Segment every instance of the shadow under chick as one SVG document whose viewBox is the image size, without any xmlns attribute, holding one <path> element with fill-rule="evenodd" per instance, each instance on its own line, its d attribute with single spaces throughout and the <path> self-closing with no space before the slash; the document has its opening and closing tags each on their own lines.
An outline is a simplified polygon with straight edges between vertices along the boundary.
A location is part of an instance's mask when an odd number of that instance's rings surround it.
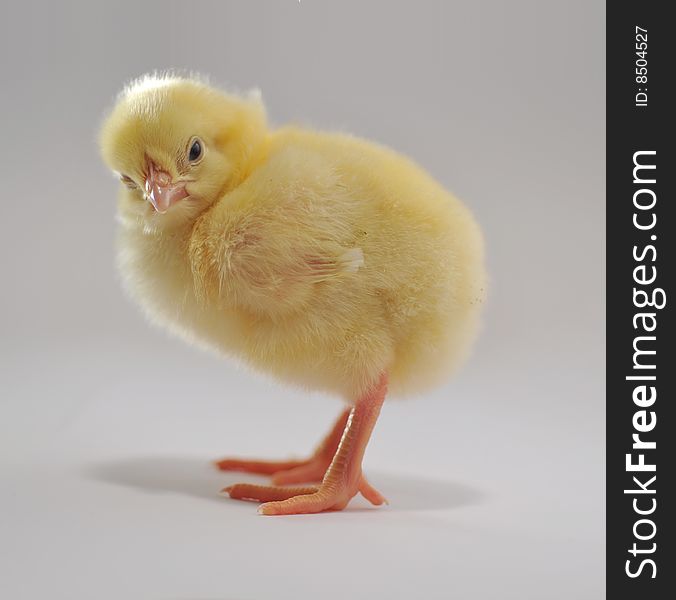
<svg viewBox="0 0 676 600">
<path fill-rule="evenodd" d="M 92 464 L 85 469 L 85 477 L 89 479 L 127 487 L 151 493 L 171 493 L 185 495 L 224 504 L 224 498 L 217 493 L 223 486 L 240 479 L 241 474 L 225 474 L 214 469 L 209 461 L 196 458 L 154 456 L 133 458 Z M 456 482 L 381 472 L 369 472 L 369 479 L 388 491 L 389 510 L 400 511 L 435 510 L 453 509 L 479 504 L 485 500 L 486 494 L 476 488 Z"/>
</svg>

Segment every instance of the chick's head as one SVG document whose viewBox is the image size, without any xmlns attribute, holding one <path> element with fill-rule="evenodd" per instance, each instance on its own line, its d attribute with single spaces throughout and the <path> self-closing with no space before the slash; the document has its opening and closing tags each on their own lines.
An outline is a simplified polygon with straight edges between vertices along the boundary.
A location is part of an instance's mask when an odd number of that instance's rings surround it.
<svg viewBox="0 0 676 600">
<path fill-rule="evenodd" d="M 117 103 L 103 124 L 100 135 L 100 146 L 104 161 L 119 177 L 125 187 L 120 200 L 120 211 L 122 218 L 139 224 L 148 230 L 160 230 L 189 223 L 225 193 L 242 182 L 260 159 L 265 143 L 267 130 L 264 110 L 258 97 L 243 98 L 223 93 L 197 80 L 165 76 L 147 76 L 131 84 L 120 96 Z"/>
</svg>

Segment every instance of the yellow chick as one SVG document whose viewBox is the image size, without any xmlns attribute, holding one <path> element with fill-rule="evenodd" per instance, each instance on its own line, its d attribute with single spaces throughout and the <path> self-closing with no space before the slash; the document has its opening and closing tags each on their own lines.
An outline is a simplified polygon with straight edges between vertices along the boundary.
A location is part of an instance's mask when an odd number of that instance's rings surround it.
<svg viewBox="0 0 676 600">
<path fill-rule="evenodd" d="M 362 458 L 388 389 L 395 393 L 416 392 L 437 381 L 464 358 L 476 333 L 485 284 L 481 233 L 469 211 L 413 162 L 382 146 L 347 135 L 316 132 L 294 127 L 269 129 L 260 98 L 228 95 L 197 79 L 168 76 L 145 76 L 124 89 L 102 128 L 99 140 L 104 161 L 120 177 L 118 265 L 127 289 L 150 319 L 190 341 L 236 358 L 283 381 L 340 395 L 348 406 L 312 457 L 302 461 L 260 461 L 228 459 L 216 463 L 222 469 L 273 475 L 273 486 L 238 484 L 225 489 L 232 497 L 261 501 L 262 514 L 312 513 L 343 508 L 358 491 L 376 506 L 385 500 L 362 476 Z M 310 486 L 287 485 L 318 482 Z"/>
</svg>

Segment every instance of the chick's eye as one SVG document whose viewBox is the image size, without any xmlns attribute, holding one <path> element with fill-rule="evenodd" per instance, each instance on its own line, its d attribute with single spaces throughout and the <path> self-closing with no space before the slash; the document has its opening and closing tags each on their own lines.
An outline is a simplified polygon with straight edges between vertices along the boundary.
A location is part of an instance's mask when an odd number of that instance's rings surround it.
<svg viewBox="0 0 676 600">
<path fill-rule="evenodd" d="M 138 187 L 134 181 L 128 176 L 122 174 L 121 176 L 120 174 L 120 179 L 123 184 L 130 189 L 135 189 Z"/>
<path fill-rule="evenodd" d="M 189 161 L 192 162 L 199 160 L 202 155 L 203 151 L 202 144 L 199 139 L 194 139 L 190 146 L 189 153 Z"/>
</svg>

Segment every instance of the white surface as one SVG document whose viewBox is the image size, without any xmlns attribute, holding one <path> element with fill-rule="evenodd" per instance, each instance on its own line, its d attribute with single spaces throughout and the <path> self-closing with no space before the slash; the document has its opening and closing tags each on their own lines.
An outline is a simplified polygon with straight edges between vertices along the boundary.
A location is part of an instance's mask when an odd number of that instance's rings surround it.
<svg viewBox="0 0 676 600">
<path fill-rule="evenodd" d="M 593 438 L 603 427 L 597 416 L 587 421 L 577 402 L 594 402 L 602 390 L 572 380 L 570 372 L 584 373 L 584 365 L 538 365 L 547 376 L 520 375 L 512 360 L 486 378 L 476 369 L 430 398 L 387 403 L 366 456 L 366 472 L 391 502 L 388 507 L 372 508 L 359 498 L 343 513 L 290 517 L 257 516 L 254 504 L 220 497 L 217 490 L 231 482 L 258 478 L 212 471 L 207 461 L 225 454 L 278 457 L 309 452 L 340 408 L 338 403 L 279 388 L 171 342 L 161 364 L 152 360 L 153 346 L 130 348 L 118 344 L 102 351 L 75 346 L 7 362 L 13 422 L 3 422 L 3 483 L 0 497 L 3 598 L 41 598 L 47 589 L 51 599 L 266 599 L 274 592 L 279 598 L 412 598 L 590 599 L 603 597 L 603 477 L 599 444 Z"/>
<path fill-rule="evenodd" d="M 220 600 L 319 599 L 596 600 L 604 596 L 604 425 L 602 255 L 604 232 L 604 2 L 372 1 L 176 2 L 15 2 L 0 23 L 2 200 L 0 239 L 0 598 L 10 600 Z M 217 490 L 244 477 L 210 471 L 208 461 L 226 454 L 278 458 L 309 453 L 341 409 L 338 402 L 276 385 L 154 332 L 122 296 L 112 268 L 115 181 L 102 167 L 94 141 L 101 116 L 124 81 L 147 70 L 180 66 L 211 74 L 213 81 L 244 89 L 259 85 L 274 123 L 299 122 L 346 130 L 388 144 L 418 161 L 471 206 L 486 233 L 491 285 L 483 336 L 467 369 L 453 382 L 419 400 L 387 402 L 366 455 L 365 471 L 392 503 L 374 510 L 359 499 L 342 513 L 280 518 L 257 516 L 254 504 L 220 498 Z"/>
</svg>

